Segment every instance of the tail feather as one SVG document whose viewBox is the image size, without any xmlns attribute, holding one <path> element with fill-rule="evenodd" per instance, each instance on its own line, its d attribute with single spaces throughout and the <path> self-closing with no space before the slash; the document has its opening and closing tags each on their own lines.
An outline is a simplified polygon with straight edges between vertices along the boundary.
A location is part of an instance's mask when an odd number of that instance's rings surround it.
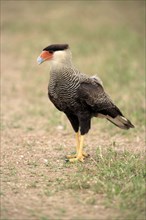
<svg viewBox="0 0 146 220">
<path fill-rule="evenodd" d="M 134 125 L 127 119 L 123 116 L 119 115 L 114 118 L 110 117 L 112 116 L 107 116 L 106 118 L 115 125 L 122 129 L 127 129 L 125 130 L 132 128 L 134 128 Z"/>
</svg>

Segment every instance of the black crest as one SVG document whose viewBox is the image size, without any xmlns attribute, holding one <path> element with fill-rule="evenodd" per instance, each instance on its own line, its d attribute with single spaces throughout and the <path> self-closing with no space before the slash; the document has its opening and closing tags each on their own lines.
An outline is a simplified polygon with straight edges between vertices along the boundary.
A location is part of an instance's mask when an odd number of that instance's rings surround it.
<svg viewBox="0 0 146 220">
<path fill-rule="evenodd" d="M 43 50 L 47 51 L 52 52 L 52 53 L 56 51 L 65 50 L 69 48 L 69 45 L 67 44 L 53 44 L 49 46 L 43 49 Z"/>
</svg>

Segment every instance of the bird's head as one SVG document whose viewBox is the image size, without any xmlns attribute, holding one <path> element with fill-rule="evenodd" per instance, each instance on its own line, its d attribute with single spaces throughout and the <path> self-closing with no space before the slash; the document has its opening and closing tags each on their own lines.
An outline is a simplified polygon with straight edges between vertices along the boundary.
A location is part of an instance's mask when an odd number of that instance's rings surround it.
<svg viewBox="0 0 146 220">
<path fill-rule="evenodd" d="M 49 46 L 44 48 L 40 55 L 37 59 L 38 64 L 40 64 L 44 62 L 45 61 L 51 61 L 57 63 L 63 63 L 67 61 L 67 60 L 71 58 L 71 54 L 69 49 L 69 45 L 67 44 L 53 44 Z"/>
</svg>

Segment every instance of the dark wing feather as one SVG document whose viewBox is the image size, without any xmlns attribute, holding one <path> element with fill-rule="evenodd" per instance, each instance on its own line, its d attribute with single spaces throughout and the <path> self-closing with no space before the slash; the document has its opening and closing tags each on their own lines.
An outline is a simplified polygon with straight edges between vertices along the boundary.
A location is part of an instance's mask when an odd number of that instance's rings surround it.
<svg viewBox="0 0 146 220">
<path fill-rule="evenodd" d="M 103 86 L 95 79 L 96 80 L 90 79 L 89 80 L 81 83 L 78 91 L 78 95 L 81 101 L 85 103 L 92 109 L 93 113 L 97 114 L 99 113 L 104 115 L 108 115 L 112 117 L 116 117 L 118 115 L 122 115 L 122 114 L 119 109 L 115 106 L 110 98 L 105 92 Z"/>
</svg>

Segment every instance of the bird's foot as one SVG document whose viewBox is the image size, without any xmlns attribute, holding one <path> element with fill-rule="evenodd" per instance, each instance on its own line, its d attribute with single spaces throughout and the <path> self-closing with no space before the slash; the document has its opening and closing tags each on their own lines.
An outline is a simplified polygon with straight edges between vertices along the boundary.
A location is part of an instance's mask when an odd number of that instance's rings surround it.
<svg viewBox="0 0 146 220">
<path fill-rule="evenodd" d="M 76 156 L 78 157 L 68 159 L 67 162 L 71 162 L 71 163 L 79 161 L 82 162 L 84 162 L 85 157 L 82 153 L 81 155 Z"/>
<path fill-rule="evenodd" d="M 69 155 L 66 155 L 67 160 L 68 159 L 77 158 L 77 154 L 73 154 Z M 87 157 L 86 158 L 90 156 L 88 153 L 84 152 L 82 153 L 83 157 Z"/>
<path fill-rule="evenodd" d="M 86 158 L 90 156 L 91 155 L 83 151 L 83 153 L 82 153 L 85 158 L 86 156 Z"/>
<path fill-rule="evenodd" d="M 75 158 L 77 157 L 77 154 L 72 154 L 70 155 L 66 155 L 67 160 L 68 159 Z"/>
<path fill-rule="evenodd" d="M 84 162 L 84 156 L 82 154 L 81 156 L 77 156 L 79 157 L 69 159 L 69 162 L 73 163 L 74 162 L 81 161 L 79 162 Z"/>
</svg>

